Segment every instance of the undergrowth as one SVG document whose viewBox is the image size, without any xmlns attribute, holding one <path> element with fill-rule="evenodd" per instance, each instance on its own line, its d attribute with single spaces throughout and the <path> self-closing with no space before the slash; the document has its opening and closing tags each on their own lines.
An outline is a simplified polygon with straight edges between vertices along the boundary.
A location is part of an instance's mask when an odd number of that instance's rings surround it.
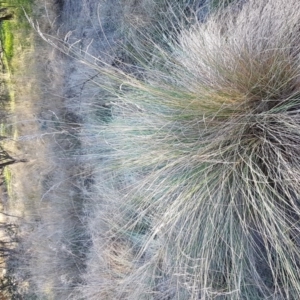
<svg viewBox="0 0 300 300">
<path fill-rule="evenodd" d="M 66 179 L 59 168 L 53 169 L 43 183 L 48 188 L 41 201 L 38 225 L 28 235 L 27 246 L 29 282 L 39 297 L 49 299 L 93 299 L 164 300 L 215 299 L 219 300 L 300 299 L 299 180 L 300 169 L 299 152 L 300 133 L 299 40 L 300 3 L 295 0 L 205 1 L 185 1 L 123 0 L 121 32 L 123 36 L 116 52 L 110 51 L 116 47 L 98 51 L 100 56 L 93 56 L 73 43 L 41 35 L 47 41 L 84 65 L 84 84 L 91 89 L 72 109 L 77 113 L 70 125 L 76 141 L 76 151 L 63 151 L 61 168 L 66 167 L 79 173 Z"/>
<path fill-rule="evenodd" d="M 89 230 L 92 241 L 86 273 L 82 276 L 85 283 L 79 288 L 80 296 L 86 299 L 292 299 L 300 298 L 299 205 L 299 131 L 299 46 L 298 37 L 300 4 L 294 0 L 284 1 L 253 1 L 234 3 L 213 11 L 204 22 L 197 13 L 179 16 L 170 1 L 164 24 L 144 29 L 141 25 L 133 36 L 136 40 L 126 54 L 130 59 L 114 67 L 96 58 L 94 64 L 87 60 L 82 62 L 103 75 L 93 82 L 109 94 L 108 98 L 95 103 L 108 112 L 109 120 L 100 118 L 84 125 L 80 133 L 86 147 L 86 155 L 95 166 L 94 175 L 96 183 L 90 196 L 91 210 L 89 218 Z M 127 71 L 131 60 L 140 62 L 138 73 Z M 79 59 L 75 50 L 71 49 L 70 53 Z"/>
</svg>

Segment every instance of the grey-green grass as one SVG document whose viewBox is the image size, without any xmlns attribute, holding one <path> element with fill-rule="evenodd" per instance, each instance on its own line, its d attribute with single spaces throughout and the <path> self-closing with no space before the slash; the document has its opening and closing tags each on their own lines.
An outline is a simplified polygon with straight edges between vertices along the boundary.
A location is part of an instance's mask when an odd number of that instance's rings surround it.
<svg viewBox="0 0 300 300">
<path fill-rule="evenodd" d="M 86 96 L 78 109 L 84 120 L 77 128 L 83 146 L 81 160 L 91 168 L 93 183 L 85 192 L 84 207 L 76 220 L 86 228 L 87 237 L 79 237 L 75 246 L 84 256 L 77 273 L 64 267 L 64 258 L 68 263 L 70 255 L 57 259 L 57 253 L 70 253 L 75 263 L 78 258 L 69 251 L 69 245 L 73 245 L 77 234 L 68 231 L 69 222 L 58 232 L 59 246 L 46 262 L 50 267 L 43 278 L 38 271 L 35 277 L 38 294 L 43 296 L 49 287 L 54 298 L 95 299 L 165 300 L 212 299 L 222 300 L 255 299 L 300 299 L 299 244 L 299 122 L 299 46 L 298 37 L 300 4 L 295 0 L 280 1 L 262 0 L 240 1 L 211 10 L 208 18 L 196 12 L 187 13 L 178 4 L 188 3 L 183 1 L 140 1 L 140 10 L 132 12 L 135 1 L 125 1 L 124 14 L 137 14 L 146 23 L 132 23 L 124 27 L 126 38 L 120 48 L 122 55 L 111 53 L 118 58 L 112 65 L 104 59 L 76 51 L 76 43 L 67 48 L 64 42 L 62 50 L 80 60 L 91 69 L 91 74 L 100 73 L 88 81 L 102 92 L 97 94 L 94 87 L 89 100 Z M 75 213 L 69 213 L 73 203 L 65 202 L 66 210 L 61 210 L 62 201 L 58 197 L 53 208 L 60 211 L 61 220 L 67 220 Z M 151 18 L 154 10 L 159 17 L 159 24 Z M 168 3 L 158 15 L 160 3 Z M 39 259 L 45 261 L 41 248 Z M 68 274 L 72 274 L 73 281 L 68 279 Z"/>
<path fill-rule="evenodd" d="M 131 53 L 142 62 L 139 74 L 126 72 L 126 68 L 116 68 L 98 60 L 95 64 L 82 60 L 107 79 L 94 83 L 111 95 L 105 105 L 110 120 L 93 119 L 92 123 L 84 125 L 81 131 L 82 139 L 87 146 L 86 157 L 95 164 L 94 176 L 96 183 L 89 198 L 93 209 L 88 221 L 92 244 L 78 298 L 93 299 L 231 299 L 299 299 L 300 295 L 299 184 L 300 163 L 299 158 L 300 127 L 299 110 L 300 97 L 299 82 L 299 36 L 300 4 L 295 0 L 279 1 L 251 0 L 241 5 L 233 4 L 212 13 L 205 23 L 199 22 L 196 17 L 183 25 L 175 34 L 166 35 L 162 44 L 152 40 L 140 28 L 138 45 L 145 43 L 155 46 L 146 54 L 136 49 Z"/>
</svg>

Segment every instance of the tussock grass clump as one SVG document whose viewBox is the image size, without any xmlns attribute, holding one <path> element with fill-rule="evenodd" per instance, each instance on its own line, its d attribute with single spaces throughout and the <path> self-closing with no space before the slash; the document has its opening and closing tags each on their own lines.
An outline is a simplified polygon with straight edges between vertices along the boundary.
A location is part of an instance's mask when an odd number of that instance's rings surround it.
<svg viewBox="0 0 300 300">
<path fill-rule="evenodd" d="M 206 23 L 192 22 L 167 39 L 150 54 L 140 76 L 129 75 L 112 67 L 98 64 L 90 65 L 113 83 L 105 88 L 114 100 L 102 106 L 108 112 L 109 120 L 99 120 L 82 128 L 82 135 L 87 147 L 87 156 L 93 162 L 100 163 L 99 170 L 95 170 L 95 187 L 90 197 L 93 209 L 89 216 L 89 222 L 92 244 L 80 296 L 90 299 L 300 299 L 299 182 L 300 167 L 299 154 L 300 132 L 299 37 L 300 3 L 295 0 L 280 1 L 252 0 L 242 5 L 233 4 L 222 10 L 213 12 Z"/>
</svg>

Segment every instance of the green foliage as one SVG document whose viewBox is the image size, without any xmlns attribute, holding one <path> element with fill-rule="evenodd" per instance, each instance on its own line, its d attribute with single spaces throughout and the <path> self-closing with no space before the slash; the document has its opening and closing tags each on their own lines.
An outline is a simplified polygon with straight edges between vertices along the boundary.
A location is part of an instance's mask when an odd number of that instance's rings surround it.
<svg viewBox="0 0 300 300">
<path fill-rule="evenodd" d="M 12 30 L 12 27 L 9 22 L 4 22 L 1 27 L 1 39 L 4 51 L 4 54 L 7 60 L 10 62 L 13 56 L 14 44 L 14 38 Z"/>
<path fill-rule="evenodd" d="M 1 4 L 0 2 L 0 7 L 8 7 L 9 12 L 13 13 L 13 18 L 10 20 L 2 21 L 0 31 L 0 37 L 6 61 L 6 64 L 8 68 L 12 69 L 12 64 L 11 66 L 12 59 L 15 53 L 15 48 L 22 46 L 23 50 L 29 45 L 26 39 L 31 29 L 31 27 L 25 15 L 24 11 L 30 15 L 32 11 L 31 5 L 34 3 L 33 0 L 16 0 L 6 4 Z M 16 40 L 16 36 L 18 33 L 18 40 Z"/>
</svg>

